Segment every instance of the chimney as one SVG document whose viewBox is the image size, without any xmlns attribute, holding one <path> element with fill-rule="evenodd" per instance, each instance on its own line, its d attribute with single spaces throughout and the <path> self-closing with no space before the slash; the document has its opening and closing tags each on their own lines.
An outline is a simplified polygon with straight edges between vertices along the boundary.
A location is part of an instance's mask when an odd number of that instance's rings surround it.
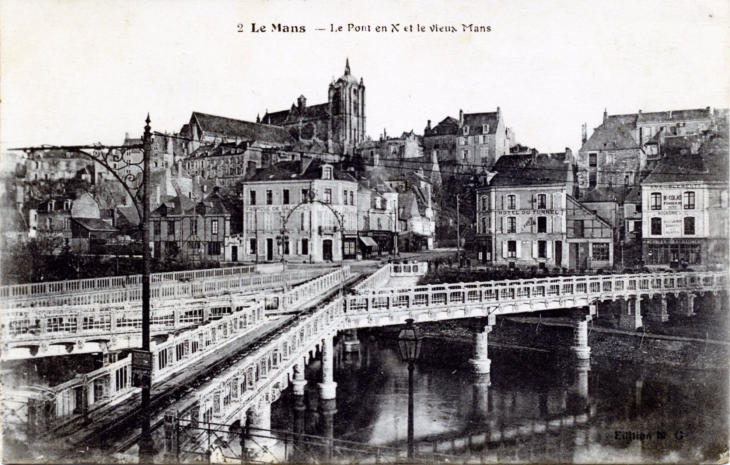
<svg viewBox="0 0 730 465">
<path fill-rule="evenodd" d="M 584 145 L 587 141 L 587 123 L 584 123 L 582 126 L 582 142 Z"/>
<path fill-rule="evenodd" d="M 431 127 L 431 120 L 428 120 L 427 123 L 427 129 L 429 129 L 430 131 Z"/>
<path fill-rule="evenodd" d="M 384 139 L 387 139 L 387 132 L 386 128 L 384 128 L 383 135 L 384 135 Z"/>
<path fill-rule="evenodd" d="M 670 110 L 669 113 L 669 119 L 673 118 L 672 117 L 672 110 Z"/>
<path fill-rule="evenodd" d="M 305 97 L 302 95 L 300 95 L 300 96 L 297 101 L 298 101 L 298 109 L 300 113 L 304 113 L 303 112 L 306 107 L 306 97 Z"/>
<path fill-rule="evenodd" d="M 464 118 L 463 110 L 460 109 L 459 114 L 459 121 L 460 125 L 463 124 Z"/>
<path fill-rule="evenodd" d="M 606 122 L 608 118 L 607 109 L 604 109 L 603 120 L 604 124 Z"/>
<path fill-rule="evenodd" d="M 501 117 L 501 110 L 499 106 L 497 108 L 497 116 L 498 118 Z"/>
<path fill-rule="evenodd" d="M 258 114 L 257 113 L 256 122 L 257 123 L 261 123 L 260 115 Z"/>
<path fill-rule="evenodd" d="M 125 140 L 128 140 L 129 138 L 129 134 L 127 131 L 125 134 Z"/>
<path fill-rule="evenodd" d="M 158 207 L 160 204 L 160 185 L 157 185 L 156 188 L 156 203 Z"/>
</svg>

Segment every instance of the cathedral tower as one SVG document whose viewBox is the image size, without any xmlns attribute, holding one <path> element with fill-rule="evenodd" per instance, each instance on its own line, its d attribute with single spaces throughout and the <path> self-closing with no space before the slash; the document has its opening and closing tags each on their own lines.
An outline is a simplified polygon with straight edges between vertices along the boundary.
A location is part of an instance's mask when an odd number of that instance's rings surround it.
<svg viewBox="0 0 730 465">
<path fill-rule="evenodd" d="M 366 124 L 365 109 L 365 87 L 362 79 L 358 80 L 350 74 L 349 58 L 345 67 L 344 75 L 330 84 L 328 93 L 330 121 L 330 133 L 333 141 L 341 146 L 342 153 L 349 155 L 353 154 L 355 147 L 365 139 Z"/>
</svg>

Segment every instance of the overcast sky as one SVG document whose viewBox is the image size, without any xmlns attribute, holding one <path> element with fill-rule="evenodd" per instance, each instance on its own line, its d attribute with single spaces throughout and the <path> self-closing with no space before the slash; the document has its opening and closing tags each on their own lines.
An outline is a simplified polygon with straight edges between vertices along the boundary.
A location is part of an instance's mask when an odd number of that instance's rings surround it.
<svg viewBox="0 0 730 465">
<path fill-rule="evenodd" d="M 208 1 L 50 1 L 4 0 L 0 6 L 0 145 L 4 148 L 41 144 L 122 143 L 126 131 L 139 137 L 149 110 L 154 131 L 178 131 L 194 111 L 254 121 L 258 113 L 288 109 L 300 94 L 306 95 L 309 104 L 326 103 L 329 80 L 341 76 L 347 56 L 354 76 L 365 78 L 367 133 L 376 139 L 385 127 L 391 136 L 413 129 L 421 135 L 428 119 L 434 123 L 459 113 L 502 110 L 507 126 L 514 129 L 519 142 L 548 152 L 580 148 L 581 123 L 588 122 L 589 132 L 600 123 L 604 107 L 612 114 L 677 109 L 728 106 L 728 2 L 724 0 L 590 1 L 379 2 L 278 0 L 222 2 Z M 251 33 L 251 23 L 306 26 L 306 33 Z M 350 24 L 371 25 L 372 32 L 330 33 L 329 26 Z M 456 26 L 458 33 L 415 32 L 416 24 Z M 413 25 L 414 32 L 375 33 L 375 25 Z M 462 33 L 462 24 L 490 26 L 491 33 Z M 240 22 L 245 32 L 236 32 Z"/>
</svg>

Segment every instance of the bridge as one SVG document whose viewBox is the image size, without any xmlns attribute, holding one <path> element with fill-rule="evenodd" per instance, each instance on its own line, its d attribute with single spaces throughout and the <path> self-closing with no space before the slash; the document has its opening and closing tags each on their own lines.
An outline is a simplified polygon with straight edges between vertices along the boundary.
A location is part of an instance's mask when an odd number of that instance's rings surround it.
<svg viewBox="0 0 730 465">
<path fill-rule="evenodd" d="M 36 292 L 21 298 L 17 296 L 1 301 L 2 309 L 2 360 L 17 359 L 38 356 L 55 356 L 139 347 L 141 343 L 141 286 L 136 284 L 129 288 L 115 288 L 124 278 L 99 278 L 93 287 L 80 285 L 89 280 L 78 282 L 46 283 L 42 286 L 30 285 L 11 288 L 39 289 L 49 290 L 47 294 Z M 279 307 L 277 295 L 295 284 L 309 281 L 326 273 L 327 269 L 292 271 L 273 274 L 240 274 L 236 268 L 195 271 L 154 275 L 156 283 L 151 286 L 151 336 L 158 336 L 179 332 L 207 322 L 211 319 L 248 307 L 267 296 Z M 289 297 L 289 307 L 300 293 L 313 287 L 299 287 Z M 55 291 L 64 287 L 69 289 L 65 292 Z M 252 267 L 239 267 L 246 271 Z"/>
<path fill-rule="evenodd" d="M 478 317 L 485 325 L 475 333 L 475 351 L 470 361 L 474 373 L 485 375 L 491 370 L 487 349 L 487 336 L 498 315 L 565 309 L 572 309 L 575 324 L 572 350 L 579 361 L 589 358 L 587 324 L 600 301 L 621 299 L 634 302 L 635 307 L 642 298 L 682 296 L 690 303 L 696 294 L 726 292 L 728 276 L 724 273 L 700 272 L 543 277 L 528 279 L 402 287 L 388 287 L 391 282 L 414 279 L 426 273 L 426 263 L 387 265 L 342 295 L 306 314 L 300 314 L 274 338 L 253 346 L 248 354 L 182 397 L 164 412 L 168 422 L 181 422 L 249 425 L 262 430 L 270 429 L 270 407 L 291 384 L 295 395 L 304 395 L 304 368 L 319 350 L 322 354 L 321 381 L 318 385 L 320 399 L 326 403 L 335 399 L 337 385 L 333 378 L 333 338 L 340 332 L 361 328 L 403 324 L 407 318 L 422 322 Z M 153 372 L 161 380 L 168 365 L 188 366 L 205 353 L 215 353 L 217 345 L 242 332 L 253 331 L 268 317 L 263 303 L 259 302 L 241 311 L 236 311 L 189 334 L 185 333 L 155 347 Z M 28 417 L 40 422 L 37 412 L 44 411 L 54 420 L 79 410 L 79 399 L 89 404 L 89 399 L 117 402 L 135 389 L 128 385 L 129 363 L 125 359 L 49 392 L 27 394 L 27 404 L 34 413 Z M 342 283 L 350 270 L 342 269 L 340 275 L 328 274 L 332 278 L 314 288 L 288 291 L 272 311 L 277 311 Z M 23 410 L 21 400 L 14 412 Z"/>
</svg>

